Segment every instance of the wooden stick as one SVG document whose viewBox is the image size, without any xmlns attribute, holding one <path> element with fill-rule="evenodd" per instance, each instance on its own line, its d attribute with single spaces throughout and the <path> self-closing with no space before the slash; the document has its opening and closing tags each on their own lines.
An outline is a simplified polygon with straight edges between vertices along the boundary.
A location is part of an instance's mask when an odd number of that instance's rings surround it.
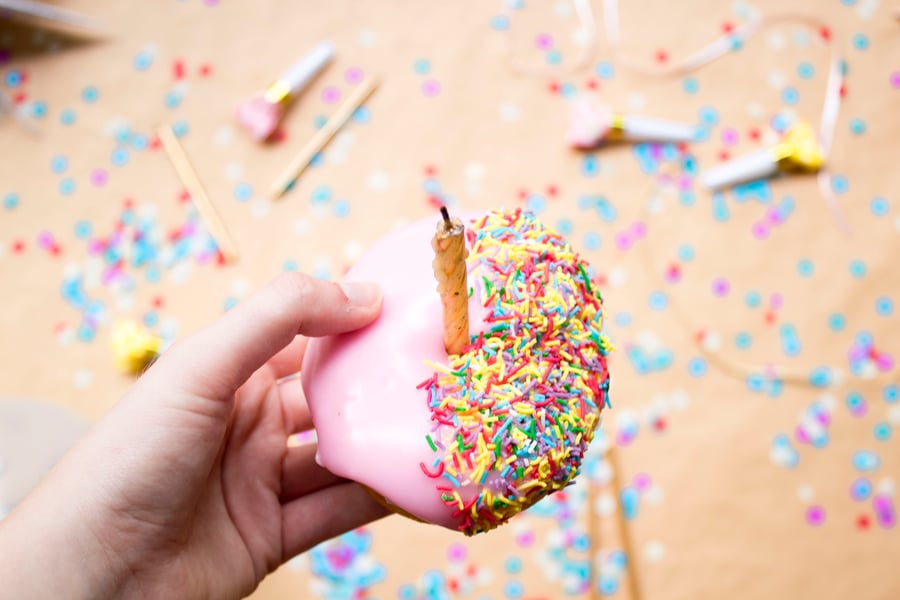
<svg viewBox="0 0 900 600">
<path fill-rule="evenodd" d="M 607 455 L 611 463 L 612 471 L 612 484 L 618 506 L 616 513 L 619 532 L 626 558 L 627 573 L 631 600 L 641 600 L 642 596 L 637 569 L 637 559 L 631 539 L 630 530 L 624 512 L 621 500 L 622 483 L 621 478 L 621 464 L 618 457 L 617 443 L 613 439 Z"/>
<path fill-rule="evenodd" d="M 313 158 L 333 137 L 353 114 L 356 109 L 360 107 L 376 88 L 378 84 L 377 77 L 368 77 L 358 86 L 353 91 L 329 119 L 313 136 L 289 164 L 275 180 L 270 189 L 270 196 L 273 200 L 281 198 L 284 194 L 309 165 Z"/>
<path fill-rule="evenodd" d="M 235 262 L 239 257 L 236 245 L 219 215 L 214 205 L 209 198 L 201 182 L 181 145 L 170 126 L 164 125 L 158 129 L 158 136 L 183 185 L 185 186 L 207 229 L 227 263 Z"/>
<path fill-rule="evenodd" d="M 432 246 L 435 253 L 433 268 L 443 308 L 444 344 L 447 354 L 461 354 L 469 342 L 468 292 L 466 259 L 469 254 L 465 244 L 465 227 L 458 218 L 451 219 L 445 206 L 441 208 L 442 219 L 437 226 L 437 230 L 432 240 Z"/>
</svg>

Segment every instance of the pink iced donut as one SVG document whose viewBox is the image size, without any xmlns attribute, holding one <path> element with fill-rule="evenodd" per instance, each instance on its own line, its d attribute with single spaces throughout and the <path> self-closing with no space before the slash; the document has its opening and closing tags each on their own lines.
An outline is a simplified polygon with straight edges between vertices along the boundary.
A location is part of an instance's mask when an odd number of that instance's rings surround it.
<svg viewBox="0 0 900 600">
<path fill-rule="evenodd" d="M 375 323 L 358 332 L 310 341 L 302 369 L 302 380 L 318 437 L 317 461 L 333 473 L 360 482 L 384 498 L 391 508 L 431 523 L 472 534 L 492 529 L 547 495 L 568 485 L 577 473 L 607 397 L 609 382 L 606 361 L 608 345 L 601 333 L 603 312 L 601 295 L 589 280 L 587 266 L 560 236 L 544 226 L 530 213 L 517 210 L 511 213 L 493 212 L 471 221 L 467 233 L 470 298 L 470 344 L 463 354 L 447 356 L 442 344 L 442 312 L 431 263 L 435 219 L 419 222 L 383 238 L 347 273 L 346 280 L 377 281 L 384 290 L 383 312 Z"/>
</svg>

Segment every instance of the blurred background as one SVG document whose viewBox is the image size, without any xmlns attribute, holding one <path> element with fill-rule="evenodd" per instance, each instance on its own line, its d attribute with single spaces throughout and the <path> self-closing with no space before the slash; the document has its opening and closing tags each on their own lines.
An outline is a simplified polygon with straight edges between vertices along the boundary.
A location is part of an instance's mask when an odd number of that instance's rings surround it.
<svg viewBox="0 0 900 600">
<path fill-rule="evenodd" d="M 262 584 L 254 598 L 394 599 L 685 598 L 892 598 L 900 595 L 896 517 L 900 410 L 896 361 L 900 184 L 900 6 L 888 0 L 729 1 L 485 0 L 480 2 L 144 0 L 125 3 L 74 0 L 52 4 L 92 18 L 67 23 L 0 16 L 0 516 L 4 515 L 89 423 L 100 417 L 134 381 L 116 369 L 110 339 L 115 324 L 134 319 L 167 343 L 208 323 L 283 270 L 337 279 L 374 241 L 402 224 L 434 214 L 442 203 L 456 210 L 524 207 L 536 212 L 587 257 L 607 305 L 607 332 L 618 349 L 611 358 L 611 403 L 577 485 L 546 500 L 501 529 L 474 539 L 393 517 L 324 544 L 287 564 Z M 701 185 L 701 174 L 714 166 L 779 144 L 785 131 L 800 121 L 834 135 L 823 174 L 787 174 L 713 192 Z M 565 142 L 571 102 L 589 96 L 624 115 L 662 118 L 696 127 L 695 142 L 678 144 L 614 141 L 578 151 Z M 236 106 L 273 83 L 289 65 L 324 39 L 335 44 L 332 62 L 289 107 L 271 141 L 258 143 L 235 120 Z M 270 184 L 367 76 L 381 83 L 280 200 L 269 198 Z M 172 129 L 238 250 L 237 260 L 225 261 L 158 136 L 160 125 Z M 713 61 L 684 64 L 711 43 Z M 844 81 L 827 91 L 832 66 Z M 840 111 L 820 125 L 828 102 Z"/>
</svg>

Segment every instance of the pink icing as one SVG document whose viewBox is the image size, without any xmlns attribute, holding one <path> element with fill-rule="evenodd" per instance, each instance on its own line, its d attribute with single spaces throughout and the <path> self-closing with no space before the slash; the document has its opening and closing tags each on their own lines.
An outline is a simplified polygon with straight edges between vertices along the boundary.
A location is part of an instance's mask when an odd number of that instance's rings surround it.
<svg viewBox="0 0 900 600">
<path fill-rule="evenodd" d="M 578 148 L 591 148 L 597 146 L 609 134 L 613 121 L 613 112 L 607 105 L 601 102 L 596 98 L 588 96 L 579 96 L 570 102 L 569 109 L 569 123 L 566 135 L 566 140 L 569 145 Z"/>
<path fill-rule="evenodd" d="M 282 105 L 272 103 L 265 99 L 264 94 L 259 94 L 240 103 L 236 109 L 236 119 L 253 138 L 259 141 L 263 141 L 272 135 L 278 126 L 283 113 Z"/>
<path fill-rule="evenodd" d="M 442 339 L 442 309 L 431 264 L 433 257 L 430 243 L 437 221 L 432 217 L 395 232 L 376 243 L 347 273 L 345 281 L 376 281 L 385 293 L 382 314 L 373 324 L 359 331 L 339 336 L 310 340 L 302 368 L 302 381 L 318 436 L 317 461 L 331 472 L 366 485 L 419 519 L 456 529 L 457 524 L 434 490 L 435 481 L 422 473 L 419 463 L 431 464 L 435 456 L 424 439 L 430 428 L 430 412 L 417 385 L 434 374 L 424 360 L 446 365 L 447 358 Z M 476 292 L 470 301 L 470 333 L 478 333 L 485 327 L 485 311 Z M 474 217 L 466 214 L 464 222 Z"/>
</svg>

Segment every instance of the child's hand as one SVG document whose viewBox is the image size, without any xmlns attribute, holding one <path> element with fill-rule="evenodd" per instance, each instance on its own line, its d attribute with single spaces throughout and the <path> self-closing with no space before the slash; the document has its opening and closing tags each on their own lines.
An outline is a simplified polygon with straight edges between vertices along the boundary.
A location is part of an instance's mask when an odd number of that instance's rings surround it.
<svg viewBox="0 0 900 600">
<path fill-rule="evenodd" d="M 296 274 L 285 275 L 226 314 L 213 325 L 173 346 L 144 375 L 127 395 L 51 473 L 47 479 L 0 526 L 0 597 L 7 592 L 18 598 L 67 597 L 229 598 L 247 595 L 270 572 L 286 560 L 320 542 L 387 514 L 359 485 L 339 479 L 314 463 L 314 446 L 287 448 L 287 437 L 312 425 L 297 377 L 280 383 L 278 379 L 298 371 L 306 341 L 297 334 L 319 336 L 355 330 L 371 322 L 380 311 L 381 293 L 373 284 L 352 284 L 343 288 Z"/>
</svg>

